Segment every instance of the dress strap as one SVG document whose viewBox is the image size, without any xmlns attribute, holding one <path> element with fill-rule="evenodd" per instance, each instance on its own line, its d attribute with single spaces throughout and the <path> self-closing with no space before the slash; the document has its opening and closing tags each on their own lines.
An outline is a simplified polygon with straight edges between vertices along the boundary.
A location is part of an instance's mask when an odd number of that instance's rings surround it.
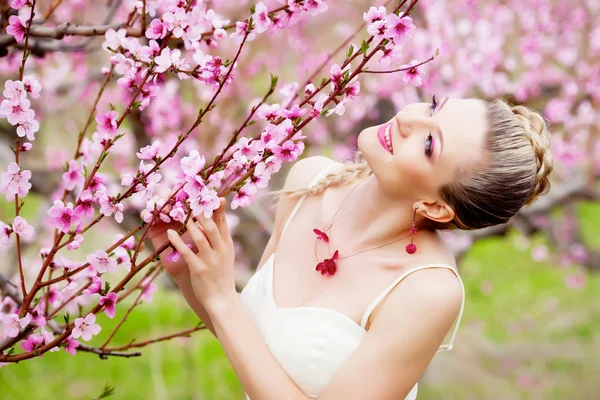
<svg viewBox="0 0 600 400">
<path fill-rule="evenodd" d="M 463 295 L 461 307 L 449 344 L 444 344 L 440 346 L 436 353 L 446 350 L 451 350 L 453 347 L 453 342 L 457 332 L 463 312 L 465 300 L 465 293 L 464 284 L 458 273 L 450 266 L 445 264 L 435 263 L 437 264 L 427 264 L 414 267 L 410 269 L 397 278 L 385 289 L 378 296 L 369 306 L 363 316 L 361 322 L 361 327 L 366 330 L 366 324 L 371 313 L 379 303 L 395 286 L 407 276 L 412 273 L 419 270 L 429 268 L 446 268 L 451 270 L 458 278 L 461 284 Z"/>
<path fill-rule="evenodd" d="M 318 174 L 311 182 L 307 187 L 311 187 L 317 184 L 333 167 L 337 167 L 344 164 L 337 162 L 328 166 Z M 293 218 L 303 202 L 307 195 L 306 193 L 300 197 L 295 207 L 288 218 L 280 235 L 281 236 Z"/>
</svg>

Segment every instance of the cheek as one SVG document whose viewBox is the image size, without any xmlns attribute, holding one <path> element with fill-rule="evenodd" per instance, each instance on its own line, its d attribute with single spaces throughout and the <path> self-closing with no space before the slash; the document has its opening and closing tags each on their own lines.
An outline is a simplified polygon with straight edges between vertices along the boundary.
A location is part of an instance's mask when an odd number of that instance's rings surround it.
<svg viewBox="0 0 600 400">
<path fill-rule="evenodd" d="M 402 180 L 408 183 L 421 183 L 428 178 L 431 172 L 430 166 L 424 156 L 408 149 L 404 147 L 396 155 L 396 170 L 402 175 Z"/>
</svg>

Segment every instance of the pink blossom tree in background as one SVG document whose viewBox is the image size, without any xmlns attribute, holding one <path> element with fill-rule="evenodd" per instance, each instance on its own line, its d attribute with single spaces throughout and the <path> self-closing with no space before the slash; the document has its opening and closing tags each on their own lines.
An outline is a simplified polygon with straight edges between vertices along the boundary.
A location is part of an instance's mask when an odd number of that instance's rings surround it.
<svg viewBox="0 0 600 400">
<path fill-rule="evenodd" d="M 251 209 L 275 173 L 304 154 L 327 152 L 336 159 L 348 158 L 355 149 L 359 127 L 384 121 L 405 105 L 418 101 L 429 101 L 432 95 L 492 99 L 500 96 L 542 111 L 550 123 L 557 166 L 556 182 L 550 194 L 515 217 L 509 224 L 471 233 L 446 233 L 459 256 L 477 239 L 516 227 L 526 235 L 542 229 L 553 233 L 554 248 L 537 247 L 531 252 L 534 261 L 554 255 L 567 264 L 576 262 L 598 269 L 600 259 L 580 242 L 572 203 L 581 198 L 596 199 L 595 186 L 600 169 L 600 146 L 597 111 L 600 98 L 600 5 L 594 0 L 579 0 L 567 4 L 546 0 L 528 2 L 468 0 L 395 1 L 299 0 L 252 2 L 173 0 L 112 0 L 107 2 L 12 0 L 2 8 L 0 51 L 4 92 L 0 106 L 2 146 L 0 186 L 13 213 L 0 215 L 0 240 L 11 266 L 0 271 L 0 364 L 30 359 L 61 348 L 73 355 L 82 350 L 105 356 L 138 356 L 131 349 L 205 328 L 201 325 L 165 337 L 111 348 L 111 338 L 140 301 L 150 301 L 157 277 L 164 270 L 157 258 L 168 246 L 148 251 L 149 228 L 154 222 L 177 223 L 182 233 L 188 219 L 201 213 L 210 218 L 221 197 L 231 194 L 231 209 Z M 104 332 L 95 319 L 98 312 L 122 320 L 113 332 Z M 554 207 L 564 207 L 565 215 L 556 221 L 546 215 Z M 107 335 L 102 346 L 90 346 L 85 343 L 98 334 Z M 111 240 L 100 233 L 116 225 L 122 232 Z M 20 215 L 30 199 L 36 211 L 27 219 Z M 580 286 L 586 277 L 576 274 L 568 283 Z M 129 296 L 136 296 L 129 308 L 119 304 Z"/>
<path fill-rule="evenodd" d="M 410 14 L 418 0 L 365 9 L 366 38 L 356 45 L 343 43 L 346 57 L 322 62 L 304 85 L 286 84 L 284 101 L 271 101 L 271 96 L 278 88 L 278 78 L 271 73 L 258 100 L 245 94 L 244 75 L 237 72 L 244 53 L 249 69 L 256 52 L 245 47 L 262 36 L 277 35 L 329 10 L 325 1 L 286 1 L 242 7 L 246 14 L 231 20 L 202 1 L 163 0 L 108 3 L 103 24 L 88 20 L 88 15 L 99 15 L 82 2 L 44 4 L 36 1 L 12 0 L 5 12 L 5 23 L 3 72 L 7 75 L 0 112 L 14 132 L 13 159 L 2 174 L 1 191 L 15 205 L 14 217 L 1 224 L 2 245 L 16 247 L 17 273 L 2 280 L 4 290 L 0 363 L 27 360 L 63 348 L 72 354 L 82 350 L 106 356 L 139 355 L 126 350 L 145 344 L 135 343 L 117 349 L 107 346 L 134 306 L 152 290 L 152 281 L 163 271 L 157 256 L 171 246 L 167 243 L 152 252 L 141 252 L 152 224 L 178 222 L 182 231 L 191 216 L 211 217 L 221 197 L 232 194 L 231 208 L 247 207 L 284 163 L 296 160 L 305 150 L 303 128 L 313 120 L 333 114 L 341 115 L 360 90 L 359 75 L 371 71 L 369 62 L 379 53 L 399 54 L 416 29 Z M 80 126 L 73 157 L 66 157 L 60 179 L 47 194 L 53 203 L 36 222 L 20 216 L 33 184 L 33 172 L 23 167 L 46 131 L 54 115 L 64 123 Z M 79 259 L 70 255 L 92 237 L 97 237 L 108 220 L 122 224 L 126 210 L 137 217 L 133 229 L 126 229 L 105 247 L 98 248 Z M 118 304 L 135 291 L 140 293 L 101 347 L 84 345 L 103 330 L 95 318 L 99 311 L 114 319 Z M 208 128 L 204 124 L 215 110 L 229 108 L 234 99 L 245 115 L 236 128 L 221 125 L 216 133 L 220 118 L 236 120 L 222 111 Z M 427 59 L 397 68 L 417 84 L 418 68 L 436 57 L 431 54 Z M 95 42 L 79 36 L 104 36 L 99 53 L 92 51 Z M 41 256 L 39 261 L 24 258 L 24 243 Z M 321 82 L 312 82 L 324 67 L 330 71 Z M 205 134 L 216 141 L 211 147 L 201 142 Z M 66 68 L 62 82 L 55 68 Z M 177 261 L 178 252 L 169 252 L 168 260 Z M 68 93 L 69 100 L 61 103 L 61 92 Z M 202 329 L 201 325 L 170 337 Z M 130 140 L 141 131 L 147 137 Z M 139 148 L 137 140 L 149 142 Z M 81 20 L 79 24 L 58 21 Z M 54 169 L 62 164 L 53 159 Z"/>
</svg>

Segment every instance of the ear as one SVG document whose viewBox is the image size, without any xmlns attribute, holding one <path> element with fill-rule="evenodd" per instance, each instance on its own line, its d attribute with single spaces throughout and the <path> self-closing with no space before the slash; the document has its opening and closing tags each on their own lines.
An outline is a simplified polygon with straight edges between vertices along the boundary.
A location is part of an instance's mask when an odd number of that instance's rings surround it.
<svg viewBox="0 0 600 400">
<path fill-rule="evenodd" d="M 428 219 L 442 223 L 446 223 L 451 221 L 455 218 L 455 213 L 453 209 L 447 204 L 443 202 L 439 202 L 433 201 L 431 202 L 421 201 L 415 204 L 418 205 L 417 213 Z"/>
</svg>

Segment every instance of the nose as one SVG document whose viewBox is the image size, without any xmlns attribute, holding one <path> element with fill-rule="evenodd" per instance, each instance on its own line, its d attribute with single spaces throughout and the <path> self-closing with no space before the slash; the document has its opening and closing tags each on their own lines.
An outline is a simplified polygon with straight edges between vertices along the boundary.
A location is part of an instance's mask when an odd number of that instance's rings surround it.
<svg viewBox="0 0 600 400">
<path fill-rule="evenodd" d="M 414 112 L 400 111 L 394 117 L 399 128 L 400 135 L 405 139 L 414 133 L 422 131 L 430 131 L 439 130 L 439 127 L 436 121 L 432 118 L 415 115 Z"/>
</svg>

